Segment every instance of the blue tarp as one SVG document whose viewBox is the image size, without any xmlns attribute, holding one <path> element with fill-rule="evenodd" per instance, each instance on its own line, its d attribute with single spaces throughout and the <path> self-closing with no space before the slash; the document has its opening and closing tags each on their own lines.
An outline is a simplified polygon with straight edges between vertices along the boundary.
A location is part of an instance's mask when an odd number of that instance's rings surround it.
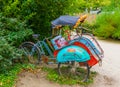
<svg viewBox="0 0 120 87">
<path fill-rule="evenodd" d="M 62 25 L 63 26 L 67 25 L 71 27 L 72 27 L 76 24 L 77 20 L 81 17 L 79 16 L 75 16 L 63 15 L 64 16 L 60 16 L 60 17 L 56 19 L 51 22 L 52 26 L 52 28 L 54 28 L 58 25 Z"/>
</svg>

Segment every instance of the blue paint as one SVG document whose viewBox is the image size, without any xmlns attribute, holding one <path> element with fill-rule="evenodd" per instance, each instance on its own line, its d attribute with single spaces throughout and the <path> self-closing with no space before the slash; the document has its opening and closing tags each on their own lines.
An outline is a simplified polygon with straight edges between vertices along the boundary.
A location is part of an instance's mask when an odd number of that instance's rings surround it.
<svg viewBox="0 0 120 87">
<path fill-rule="evenodd" d="M 100 52 L 93 43 L 92 41 L 87 38 L 83 37 L 79 37 L 81 38 L 78 38 L 69 42 L 69 44 L 72 44 L 77 41 L 77 42 L 81 42 L 82 43 L 88 47 L 92 53 L 92 54 L 97 55 L 95 54 L 100 55 Z"/>
<path fill-rule="evenodd" d="M 90 60 L 90 56 L 87 52 L 87 51 L 82 48 L 78 46 L 71 45 L 71 46 L 64 47 L 64 48 L 60 50 L 57 56 L 57 62 L 65 63 L 66 62 L 70 61 L 83 62 Z M 76 51 L 73 52 L 69 52 L 68 50 L 70 49 L 74 49 Z"/>
</svg>

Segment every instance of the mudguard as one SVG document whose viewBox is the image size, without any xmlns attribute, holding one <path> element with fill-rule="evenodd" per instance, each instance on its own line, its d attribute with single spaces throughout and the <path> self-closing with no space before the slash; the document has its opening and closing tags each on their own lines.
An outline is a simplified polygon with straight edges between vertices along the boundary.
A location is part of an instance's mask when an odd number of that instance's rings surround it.
<svg viewBox="0 0 120 87">
<path fill-rule="evenodd" d="M 70 41 L 69 45 L 70 44 L 74 44 L 72 43 L 76 42 L 80 41 L 79 42 L 84 44 L 89 48 L 93 55 L 97 55 L 95 54 L 100 55 L 101 53 L 100 52 L 95 46 L 92 41 L 85 37 L 80 37 L 82 38 L 79 38 L 75 40 Z M 93 51 L 93 49 L 94 49 L 94 50 Z"/>
<path fill-rule="evenodd" d="M 64 63 L 70 61 L 83 62 L 90 60 L 90 55 L 88 54 L 86 50 L 78 46 L 72 45 L 70 46 L 68 46 L 63 48 L 58 52 L 57 57 L 57 62 Z"/>
</svg>

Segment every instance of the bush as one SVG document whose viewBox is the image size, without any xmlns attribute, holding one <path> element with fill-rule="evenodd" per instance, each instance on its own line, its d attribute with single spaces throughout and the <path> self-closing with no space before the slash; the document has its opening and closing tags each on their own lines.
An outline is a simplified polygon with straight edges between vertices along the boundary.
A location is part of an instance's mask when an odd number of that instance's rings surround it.
<svg viewBox="0 0 120 87">
<path fill-rule="evenodd" d="M 21 44 L 23 40 L 24 40 L 30 36 L 33 32 L 32 29 L 30 29 L 28 25 L 27 26 L 26 21 L 22 21 L 18 19 L 14 18 L 8 18 L 4 16 L 1 14 L 0 15 L 0 37 L 4 37 L 9 43 L 9 44 L 13 44 L 11 45 L 17 46 Z"/>
<path fill-rule="evenodd" d="M 23 21 L 26 20 L 27 25 L 29 25 L 35 33 L 40 33 L 41 35 L 40 39 L 41 38 L 42 40 L 45 36 L 46 37 L 50 36 L 51 29 L 50 25 L 51 26 L 50 22 L 55 19 L 61 15 L 65 15 L 67 14 L 72 15 L 77 12 L 78 13 L 83 12 L 86 8 L 86 6 L 89 10 L 91 6 L 92 7 L 95 8 L 103 6 L 110 0 L 102 1 L 104 0 L 91 0 L 93 1 L 87 0 L 89 1 L 83 0 L 46 0 L 48 1 L 44 0 L 12 0 L 6 1 L 8 0 L 2 0 L 0 4 L 1 11 L 3 11 L 3 12 L 6 17 L 15 18 L 19 19 Z"/>
<path fill-rule="evenodd" d="M 27 38 L 33 33 L 31 29 L 28 28 L 25 22 L 22 22 L 22 21 L 15 18 L 8 18 L 2 15 L 4 14 L 0 13 L 0 41 L 1 39 L 0 44 L 0 72 L 4 72 L 13 65 L 13 62 L 12 61 L 18 58 L 20 58 L 21 54 L 21 52 L 18 48 L 18 47 L 22 42 L 23 41 Z"/>
<path fill-rule="evenodd" d="M 6 38 L 0 38 L 1 42 L 0 40 L 0 72 L 4 72 L 8 69 L 9 69 L 11 65 L 13 65 L 12 61 L 17 58 L 20 58 L 21 54 L 20 56 L 20 51 L 16 48 L 9 44 L 8 43 L 5 39 Z"/>
<path fill-rule="evenodd" d="M 50 22 L 61 15 L 70 14 L 72 14 L 77 11 L 77 12 L 81 10 L 78 8 L 82 6 L 86 4 L 81 4 L 85 1 L 83 0 L 80 1 L 80 2 L 77 0 L 46 0 L 48 1 L 44 0 L 16 0 L 12 1 L 14 0 L 9 0 L 9 2 L 8 2 L 5 0 L 4 1 L 0 1 L 1 3 L 0 2 L 1 7 L 0 7 L 3 12 L 3 13 L 6 17 L 15 18 L 22 20 L 22 21 L 27 20 L 27 25 L 31 26 L 31 27 L 35 33 L 39 33 L 41 34 L 41 38 L 44 38 L 46 36 L 50 36 L 51 29 L 50 28 L 50 24 L 51 26 Z"/>
<path fill-rule="evenodd" d="M 113 11 L 120 8 L 120 4 L 119 6 L 120 2 L 119 0 L 109 0 L 110 4 L 109 2 L 109 5 L 105 5 L 103 8 L 104 11 Z"/>
<path fill-rule="evenodd" d="M 97 30 L 96 28 L 95 33 L 97 36 L 108 38 L 119 39 L 120 39 L 120 22 L 119 21 L 120 17 L 119 13 L 120 14 L 119 10 L 117 10 L 110 12 L 106 12 L 99 15 L 96 21 Z"/>
<path fill-rule="evenodd" d="M 61 15 L 65 15 L 72 14 L 76 12 L 80 12 L 79 6 L 80 7 L 82 6 L 80 5 L 84 2 L 80 2 L 77 0 L 47 0 L 47 3 L 46 0 L 38 0 L 36 1 L 37 5 L 37 7 L 36 16 L 35 14 L 31 20 L 30 20 L 33 26 L 32 25 L 33 30 L 35 33 L 39 33 L 41 34 L 41 38 L 48 37 L 46 36 L 50 36 L 51 32 L 50 34 L 51 30 L 51 21 L 57 18 Z M 83 3 L 82 7 L 84 5 Z M 80 0 L 82 1 L 84 0 Z"/>
</svg>

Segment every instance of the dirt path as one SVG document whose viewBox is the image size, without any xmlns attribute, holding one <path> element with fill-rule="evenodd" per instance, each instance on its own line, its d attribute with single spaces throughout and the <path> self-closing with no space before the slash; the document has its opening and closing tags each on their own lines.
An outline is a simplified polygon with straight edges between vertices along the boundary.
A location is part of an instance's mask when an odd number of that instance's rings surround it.
<svg viewBox="0 0 120 87">
<path fill-rule="evenodd" d="M 99 42 L 104 50 L 104 52 L 105 56 L 103 60 L 103 64 L 102 67 L 95 66 L 93 69 L 98 72 L 99 72 L 99 74 L 96 79 L 94 84 L 91 86 L 89 87 L 120 87 L 120 74 L 119 76 L 120 72 L 120 41 L 112 41 L 114 40 L 105 41 L 99 40 Z"/>
<path fill-rule="evenodd" d="M 105 56 L 103 60 L 103 64 L 102 67 L 100 67 L 97 65 L 92 68 L 92 70 L 94 70 L 98 72 L 99 73 L 95 79 L 94 83 L 86 87 L 120 87 L 120 75 L 119 77 L 120 69 L 120 42 L 118 41 L 109 41 L 99 40 L 100 45 L 101 45 L 104 50 L 105 54 Z M 16 87 L 81 87 L 83 86 L 76 85 L 72 86 L 66 85 L 60 85 L 49 81 L 45 79 L 45 73 L 40 73 L 34 74 L 29 72 L 25 72 L 21 74 L 18 79 Z"/>
</svg>

